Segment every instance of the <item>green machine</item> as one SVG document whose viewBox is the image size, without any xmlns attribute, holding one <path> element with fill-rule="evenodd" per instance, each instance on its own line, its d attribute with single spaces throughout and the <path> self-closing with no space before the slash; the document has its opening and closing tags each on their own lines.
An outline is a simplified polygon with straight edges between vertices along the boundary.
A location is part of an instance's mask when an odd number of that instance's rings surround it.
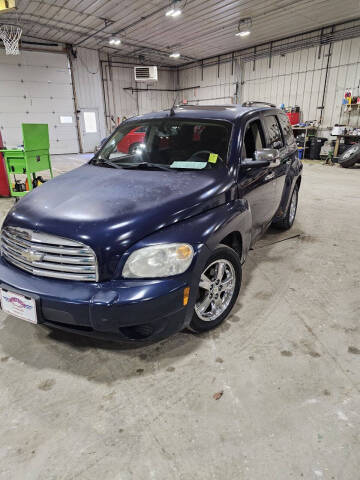
<svg viewBox="0 0 360 480">
<path fill-rule="evenodd" d="M 11 195 L 15 197 L 22 197 L 32 190 L 34 186 L 38 186 L 37 173 L 46 171 L 50 172 L 51 178 L 53 178 L 49 149 L 49 133 L 47 124 L 22 124 L 23 142 L 24 148 L 8 150 L 6 149 L 0 150 L 3 154 L 5 162 L 5 166 L 8 177 Z M 12 176 L 23 174 L 27 176 L 27 184 L 24 192 L 18 189 L 16 183 L 14 189 Z"/>
</svg>

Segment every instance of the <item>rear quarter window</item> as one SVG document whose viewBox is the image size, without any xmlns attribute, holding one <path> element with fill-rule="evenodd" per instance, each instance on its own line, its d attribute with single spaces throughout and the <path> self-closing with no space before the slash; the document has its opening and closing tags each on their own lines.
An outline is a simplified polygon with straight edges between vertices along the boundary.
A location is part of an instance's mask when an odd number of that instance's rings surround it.
<svg viewBox="0 0 360 480">
<path fill-rule="evenodd" d="M 283 147 L 283 141 L 282 134 L 280 128 L 279 123 L 275 115 L 266 115 L 264 119 L 268 135 L 268 147 L 278 149 Z"/>
<path fill-rule="evenodd" d="M 286 146 L 287 145 L 292 145 L 294 142 L 294 137 L 292 128 L 289 120 L 287 116 L 282 114 L 278 116 L 280 124 L 283 134 Z"/>
</svg>

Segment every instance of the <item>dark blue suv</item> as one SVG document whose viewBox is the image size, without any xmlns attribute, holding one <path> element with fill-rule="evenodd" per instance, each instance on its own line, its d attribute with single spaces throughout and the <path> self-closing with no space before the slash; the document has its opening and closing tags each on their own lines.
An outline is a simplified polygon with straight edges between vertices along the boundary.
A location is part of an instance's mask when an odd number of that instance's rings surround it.
<svg viewBox="0 0 360 480">
<path fill-rule="evenodd" d="M 184 328 L 197 332 L 208 331 L 224 321 L 236 301 L 240 289 L 242 265 L 250 248 L 271 223 L 286 230 L 291 227 L 295 218 L 302 167 L 289 121 L 283 111 L 267 106 L 245 107 L 230 106 L 183 106 L 130 119 L 120 125 L 88 164 L 58 177 L 31 192 L 11 209 L 2 227 L 0 270 L 1 305 L 5 312 L 31 322 L 88 335 L 134 342 L 158 340 Z M 140 127 L 144 136 L 130 152 L 124 152 L 125 137 Z"/>
</svg>

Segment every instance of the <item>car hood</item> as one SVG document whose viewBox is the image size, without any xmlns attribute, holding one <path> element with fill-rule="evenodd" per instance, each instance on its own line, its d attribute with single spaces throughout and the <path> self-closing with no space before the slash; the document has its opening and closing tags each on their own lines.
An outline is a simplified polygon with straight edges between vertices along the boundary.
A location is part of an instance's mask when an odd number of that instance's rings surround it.
<svg viewBox="0 0 360 480">
<path fill-rule="evenodd" d="M 98 258 L 101 279 L 111 278 L 115 271 L 121 256 L 129 247 L 147 235 L 174 223 L 225 203 L 226 195 L 234 183 L 226 168 L 197 171 L 124 170 L 86 165 L 45 183 L 30 193 L 9 212 L 4 224 L 36 230 L 80 241 L 92 247 Z"/>
</svg>

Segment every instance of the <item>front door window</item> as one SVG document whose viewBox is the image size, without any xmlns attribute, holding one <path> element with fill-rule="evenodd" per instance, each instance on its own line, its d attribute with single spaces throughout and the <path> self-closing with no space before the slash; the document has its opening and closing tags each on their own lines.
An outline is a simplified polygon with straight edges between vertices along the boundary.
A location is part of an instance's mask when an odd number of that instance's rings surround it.
<svg viewBox="0 0 360 480">
<path fill-rule="evenodd" d="M 244 137 L 242 148 L 242 158 L 250 158 L 254 159 L 254 155 L 256 150 L 260 150 L 265 148 L 265 140 L 263 131 L 261 123 L 259 119 L 257 119 L 247 124 Z"/>
</svg>

